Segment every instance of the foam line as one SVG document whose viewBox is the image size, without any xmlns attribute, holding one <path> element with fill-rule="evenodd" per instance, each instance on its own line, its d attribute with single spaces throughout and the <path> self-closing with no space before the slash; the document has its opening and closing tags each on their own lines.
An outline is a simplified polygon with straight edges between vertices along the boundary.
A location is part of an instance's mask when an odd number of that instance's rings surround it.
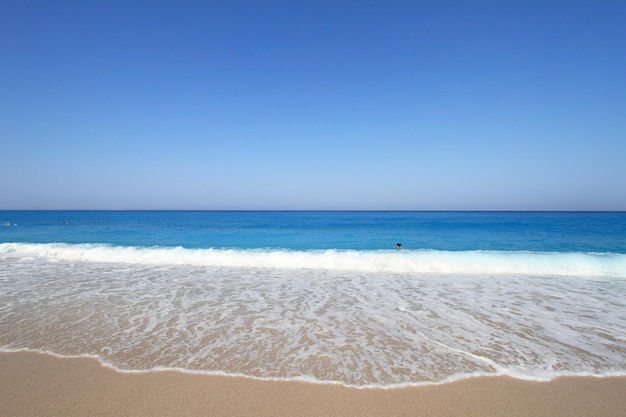
<svg viewBox="0 0 626 417">
<path fill-rule="evenodd" d="M 49 244 L 1 243 L 0 248 L 0 257 L 73 261 L 100 262 L 155 265 L 186 265 L 223 267 L 282 268 L 342 270 L 373 272 L 460 274 L 514 274 L 560 276 L 592 276 L 626 278 L 626 254 L 613 253 L 494 251 L 383 250 L 323 250 L 301 251 L 278 249 L 190 249 L 179 247 L 148 247 L 114 246 L 102 244 Z"/>
</svg>

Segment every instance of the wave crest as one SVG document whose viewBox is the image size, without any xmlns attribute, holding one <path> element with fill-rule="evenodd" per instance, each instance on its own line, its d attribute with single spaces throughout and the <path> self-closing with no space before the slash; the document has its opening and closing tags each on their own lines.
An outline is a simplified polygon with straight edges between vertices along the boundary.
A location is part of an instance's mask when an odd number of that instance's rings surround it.
<svg viewBox="0 0 626 417">
<path fill-rule="evenodd" d="M 343 270 L 373 272 L 460 274 L 508 274 L 574 276 L 608 276 L 626 278 L 626 255 L 613 253 L 494 251 L 383 250 L 320 250 L 302 251 L 279 249 L 191 249 L 180 247 L 151 247 L 117 246 L 101 244 L 57 244 L 2 243 L 0 247 L 0 258 L 8 258 L 120 263 L 154 265 L 188 265 L 218 267 L 279 268 Z"/>
</svg>

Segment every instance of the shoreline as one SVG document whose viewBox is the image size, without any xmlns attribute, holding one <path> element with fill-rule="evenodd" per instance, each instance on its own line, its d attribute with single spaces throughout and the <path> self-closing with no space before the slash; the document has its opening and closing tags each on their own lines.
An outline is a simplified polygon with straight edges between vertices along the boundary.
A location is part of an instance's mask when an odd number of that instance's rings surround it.
<svg viewBox="0 0 626 417">
<path fill-rule="evenodd" d="M 505 376 L 473 377 L 440 384 L 385 388 L 358 388 L 335 384 L 264 380 L 243 377 L 197 374 L 171 370 L 136 372 L 118 372 L 101 364 L 95 357 L 64 357 L 32 351 L 0 352 L 0 416 L 46 416 L 53 415 L 76 416 L 147 416 L 151 415 L 170 416 L 216 415 L 223 416 L 456 416 L 583 416 L 591 415 L 605 417 L 622 416 L 626 407 L 626 376 L 592 377 L 560 377 L 548 382 L 528 381 Z"/>
<path fill-rule="evenodd" d="M 103 368 L 118 374 L 138 375 L 165 372 L 170 372 L 201 377 L 232 378 L 259 382 L 278 383 L 298 383 L 314 385 L 335 386 L 358 390 L 387 390 L 408 389 L 439 386 L 468 380 L 481 379 L 501 378 L 536 383 L 548 383 L 561 378 L 588 378 L 592 379 L 615 378 L 626 378 L 626 373 L 617 373 L 601 375 L 578 374 L 574 373 L 559 375 L 544 379 L 525 376 L 517 376 L 509 374 L 481 373 L 469 375 L 452 376 L 445 380 L 435 381 L 402 382 L 388 385 L 351 385 L 340 381 L 324 380 L 318 380 L 312 377 L 264 377 L 220 371 L 212 371 L 178 368 L 159 367 L 151 369 L 121 369 L 103 360 L 97 355 L 88 354 L 66 355 L 39 349 L 22 348 L 14 349 L 0 350 L 0 355 L 22 353 L 46 356 L 61 360 L 76 359 L 94 360 Z"/>
</svg>

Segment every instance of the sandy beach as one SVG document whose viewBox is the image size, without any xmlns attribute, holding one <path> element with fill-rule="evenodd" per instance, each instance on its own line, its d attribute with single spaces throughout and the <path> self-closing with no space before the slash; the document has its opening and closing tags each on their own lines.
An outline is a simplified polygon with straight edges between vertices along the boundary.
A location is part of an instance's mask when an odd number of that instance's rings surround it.
<svg viewBox="0 0 626 417">
<path fill-rule="evenodd" d="M 387 389 L 357 389 L 342 386 L 293 382 L 264 381 L 236 377 L 199 375 L 172 371 L 133 373 L 120 373 L 100 365 L 97 360 L 88 358 L 63 358 L 32 352 L 0 353 L 0 416 L 197 416 L 201 415 L 222 416 L 484 416 L 623 416 L 626 409 L 626 377 L 595 378 L 589 377 L 567 377 L 548 382 L 532 382 L 503 377 L 472 378 L 442 385 Z"/>
</svg>

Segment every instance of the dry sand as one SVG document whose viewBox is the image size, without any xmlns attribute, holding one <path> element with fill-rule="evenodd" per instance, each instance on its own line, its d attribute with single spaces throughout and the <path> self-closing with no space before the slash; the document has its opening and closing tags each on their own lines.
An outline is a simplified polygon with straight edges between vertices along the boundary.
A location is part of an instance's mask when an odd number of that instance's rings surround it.
<svg viewBox="0 0 626 417">
<path fill-rule="evenodd" d="M 168 371 L 137 373 L 120 373 L 102 366 L 93 358 L 62 358 L 31 352 L 0 353 L 0 416 L 331 416 L 534 416 L 607 416 L 622 417 L 626 415 L 626 377 L 597 378 L 581 377 L 560 378 L 550 382 L 532 382 L 503 377 L 472 378 L 442 385 L 387 389 L 357 389 L 340 386 L 294 382 L 263 381 L 236 377 L 211 376 Z"/>
</svg>

